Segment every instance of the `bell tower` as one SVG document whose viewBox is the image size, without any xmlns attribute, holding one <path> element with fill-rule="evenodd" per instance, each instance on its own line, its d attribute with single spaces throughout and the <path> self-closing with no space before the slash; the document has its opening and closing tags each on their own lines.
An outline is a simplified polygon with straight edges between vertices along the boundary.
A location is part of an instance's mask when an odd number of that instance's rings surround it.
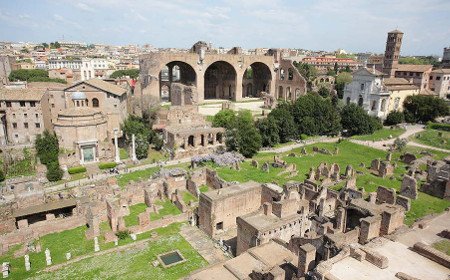
<svg viewBox="0 0 450 280">
<path fill-rule="evenodd" d="M 404 33 L 396 29 L 396 30 L 389 32 L 387 37 L 385 53 L 383 63 L 383 71 L 387 77 L 395 77 L 395 71 L 397 68 L 400 51 L 402 40 L 403 34 Z"/>
</svg>

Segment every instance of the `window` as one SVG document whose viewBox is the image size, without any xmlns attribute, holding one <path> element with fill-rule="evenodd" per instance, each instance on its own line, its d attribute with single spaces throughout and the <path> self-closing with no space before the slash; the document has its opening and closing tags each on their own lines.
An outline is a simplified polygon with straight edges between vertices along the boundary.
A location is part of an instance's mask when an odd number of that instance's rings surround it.
<svg viewBox="0 0 450 280">
<path fill-rule="evenodd" d="M 361 108 L 363 105 L 364 100 L 361 94 L 359 97 L 358 104 Z"/>
<path fill-rule="evenodd" d="M 93 98 L 92 101 L 92 106 L 95 107 L 99 107 L 99 100 L 97 98 Z"/>
<path fill-rule="evenodd" d="M 24 128 L 28 129 L 28 123 L 26 121 L 24 124 Z"/>
<path fill-rule="evenodd" d="M 16 118 L 16 114 L 14 113 L 12 114 L 14 119 Z"/>
<path fill-rule="evenodd" d="M 24 101 L 20 101 L 20 107 L 25 107 L 25 102 Z"/>
<path fill-rule="evenodd" d="M 293 70 L 294 69 L 290 68 L 288 70 L 288 80 L 293 80 Z"/>
<path fill-rule="evenodd" d="M 365 86 L 365 84 L 363 83 L 360 85 L 360 89 L 363 90 L 364 90 Z"/>
<path fill-rule="evenodd" d="M 36 105 L 34 101 L 31 101 L 30 103 L 30 107 L 35 107 Z"/>
<path fill-rule="evenodd" d="M 430 76 L 430 80 L 433 80 L 433 76 Z"/>
<path fill-rule="evenodd" d="M 280 71 L 280 79 L 283 80 L 284 80 L 285 77 L 285 73 L 284 69 L 281 68 Z"/>
<path fill-rule="evenodd" d="M 38 118 L 39 118 L 39 116 L 36 112 L 35 117 Z"/>
<path fill-rule="evenodd" d="M 386 103 L 386 99 L 383 99 L 381 103 L 381 111 L 384 112 L 385 112 Z"/>
<path fill-rule="evenodd" d="M 14 129 L 17 129 L 17 123 L 12 123 Z"/>
<path fill-rule="evenodd" d="M 346 103 L 347 105 L 350 104 L 350 97 L 347 97 Z"/>
<path fill-rule="evenodd" d="M 6 107 L 12 107 L 12 105 L 10 101 L 7 101 L 6 103 Z"/>
<path fill-rule="evenodd" d="M 55 104 L 53 102 L 51 105 L 52 108 L 55 108 Z"/>
<path fill-rule="evenodd" d="M 27 113 L 24 113 L 24 118 L 27 118 L 28 117 Z"/>
<path fill-rule="evenodd" d="M 371 110 L 373 111 L 377 110 L 376 109 L 377 102 L 375 100 L 373 101 L 372 102 Z"/>
<path fill-rule="evenodd" d="M 441 78 L 442 77 L 438 76 L 437 75 L 436 80 L 440 80 Z"/>
<path fill-rule="evenodd" d="M 223 230 L 223 222 L 220 222 L 216 224 L 216 230 Z"/>
<path fill-rule="evenodd" d="M 40 128 L 40 126 L 41 128 L 40 123 L 35 123 L 35 127 L 38 128 Z"/>
</svg>

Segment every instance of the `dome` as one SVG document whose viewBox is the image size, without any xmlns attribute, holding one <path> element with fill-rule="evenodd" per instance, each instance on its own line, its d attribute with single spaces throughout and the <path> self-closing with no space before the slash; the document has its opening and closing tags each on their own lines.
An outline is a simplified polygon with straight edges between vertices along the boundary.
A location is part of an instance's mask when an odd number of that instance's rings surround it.
<svg viewBox="0 0 450 280">
<path fill-rule="evenodd" d="M 87 98 L 84 92 L 77 91 L 73 93 L 72 94 L 72 100 L 86 100 Z"/>
</svg>

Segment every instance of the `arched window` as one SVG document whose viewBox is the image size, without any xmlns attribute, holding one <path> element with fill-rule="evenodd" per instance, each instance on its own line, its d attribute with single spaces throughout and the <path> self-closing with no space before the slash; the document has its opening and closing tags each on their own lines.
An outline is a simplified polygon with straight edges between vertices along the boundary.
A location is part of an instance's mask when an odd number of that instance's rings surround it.
<svg viewBox="0 0 450 280">
<path fill-rule="evenodd" d="M 294 69 L 290 68 L 288 70 L 288 80 L 293 80 L 293 70 Z"/>
<path fill-rule="evenodd" d="M 364 100 L 363 99 L 362 95 L 359 96 L 358 104 L 361 108 L 363 105 Z"/>
<path fill-rule="evenodd" d="M 374 111 L 376 110 L 376 107 L 377 103 L 374 99 L 372 102 L 371 110 Z"/>
<path fill-rule="evenodd" d="M 347 97 L 346 102 L 347 105 L 350 104 L 350 99 L 351 101 L 350 97 Z"/>
<path fill-rule="evenodd" d="M 381 103 L 381 109 L 379 109 L 383 112 L 385 112 L 386 106 L 386 99 L 383 99 Z"/>
<path fill-rule="evenodd" d="M 92 106 L 95 107 L 99 107 L 99 100 L 97 98 L 93 98 L 92 101 Z"/>
<path fill-rule="evenodd" d="M 284 80 L 285 77 L 285 73 L 284 69 L 281 68 L 280 71 L 280 79 L 283 80 Z"/>
</svg>

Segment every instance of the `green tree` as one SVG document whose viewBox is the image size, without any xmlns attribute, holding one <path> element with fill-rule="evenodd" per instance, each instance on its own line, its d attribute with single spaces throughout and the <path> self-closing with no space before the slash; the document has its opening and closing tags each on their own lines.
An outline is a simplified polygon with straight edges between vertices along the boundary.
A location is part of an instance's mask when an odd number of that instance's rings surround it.
<svg viewBox="0 0 450 280">
<path fill-rule="evenodd" d="M 236 118 L 235 127 L 227 128 L 226 133 L 226 145 L 228 150 L 238 151 L 246 157 L 251 157 L 258 152 L 261 147 L 261 136 L 253 121 L 253 120 L 250 110 L 244 110 L 239 112 Z"/>
<path fill-rule="evenodd" d="M 337 135 L 341 129 L 340 120 L 340 116 L 336 106 L 333 105 L 331 99 L 327 98 L 325 99 L 316 94 L 308 94 L 298 98 L 293 105 L 292 110 L 295 124 L 297 124 L 297 134 L 316 135 Z"/>
<path fill-rule="evenodd" d="M 50 133 L 47 129 L 42 134 L 38 134 L 35 141 L 35 148 L 37 157 L 40 159 L 41 163 L 47 165 L 53 162 L 57 162 L 59 153 L 59 145 L 57 136 L 53 133 Z"/>
<path fill-rule="evenodd" d="M 297 127 L 295 123 L 293 115 L 291 111 L 291 106 L 287 103 L 279 103 L 279 105 L 269 113 L 268 118 L 273 119 L 277 126 L 279 135 L 279 140 L 281 143 L 285 143 L 293 139 L 296 139 L 298 134 Z"/>
<path fill-rule="evenodd" d="M 256 122 L 256 125 L 259 130 L 261 137 L 261 142 L 263 147 L 272 147 L 279 143 L 280 142 L 279 133 L 279 128 L 274 118 L 264 118 L 266 119 L 261 119 Z"/>
<path fill-rule="evenodd" d="M 404 116 L 403 112 L 395 111 L 391 111 L 387 116 L 385 121 L 384 122 L 385 125 L 394 125 L 405 122 L 404 121 Z"/>
<path fill-rule="evenodd" d="M 445 116 L 449 114 L 449 108 L 444 100 L 433 96 L 416 95 L 414 96 L 408 96 L 405 100 L 403 106 L 404 108 L 405 120 L 412 123 L 434 121 L 434 119 L 440 116 Z"/>
<path fill-rule="evenodd" d="M 337 63 L 338 62 L 335 62 L 334 66 L 333 70 L 334 68 L 334 74 L 335 72 L 334 76 L 335 75 L 339 72 L 339 67 Z"/>
<path fill-rule="evenodd" d="M 148 154 L 149 144 L 148 140 L 144 134 L 138 134 L 136 135 L 135 136 L 135 143 L 136 155 L 137 159 L 143 159 L 148 157 Z"/>
<path fill-rule="evenodd" d="M 49 181 L 52 182 L 58 181 L 62 179 L 63 175 L 63 170 L 60 168 L 59 163 L 58 161 L 53 161 L 48 164 L 47 165 L 47 171 L 46 176 Z"/>
<path fill-rule="evenodd" d="M 46 70 L 38 69 L 21 69 L 17 70 L 12 70 L 9 76 L 9 80 L 14 81 L 40 82 L 48 82 L 67 83 L 66 81 L 61 79 L 55 78 L 50 78 L 48 77 L 48 73 Z"/>
<path fill-rule="evenodd" d="M 48 48 L 49 47 L 48 43 L 45 43 L 45 42 L 41 44 L 44 48 Z"/>
<path fill-rule="evenodd" d="M 322 86 L 318 91 L 318 94 L 324 98 L 328 98 L 330 95 L 331 94 L 329 89 L 326 87 Z"/>
<path fill-rule="evenodd" d="M 225 109 L 220 111 L 215 115 L 213 119 L 212 124 L 214 127 L 219 127 L 230 128 L 235 127 L 236 118 L 236 114 L 233 110 L 227 109 Z"/>
<path fill-rule="evenodd" d="M 126 70 L 117 70 L 110 75 L 110 78 L 116 79 L 118 78 L 122 78 L 127 76 L 133 79 L 136 79 L 139 75 L 139 69 L 130 69 Z"/>
<path fill-rule="evenodd" d="M 368 134 L 372 134 L 376 130 L 381 128 L 381 122 L 377 119 L 368 115 L 364 110 L 364 109 L 353 103 L 351 103 L 343 107 L 341 114 L 341 120 L 342 128 L 347 131 L 347 135 Z"/>
</svg>

